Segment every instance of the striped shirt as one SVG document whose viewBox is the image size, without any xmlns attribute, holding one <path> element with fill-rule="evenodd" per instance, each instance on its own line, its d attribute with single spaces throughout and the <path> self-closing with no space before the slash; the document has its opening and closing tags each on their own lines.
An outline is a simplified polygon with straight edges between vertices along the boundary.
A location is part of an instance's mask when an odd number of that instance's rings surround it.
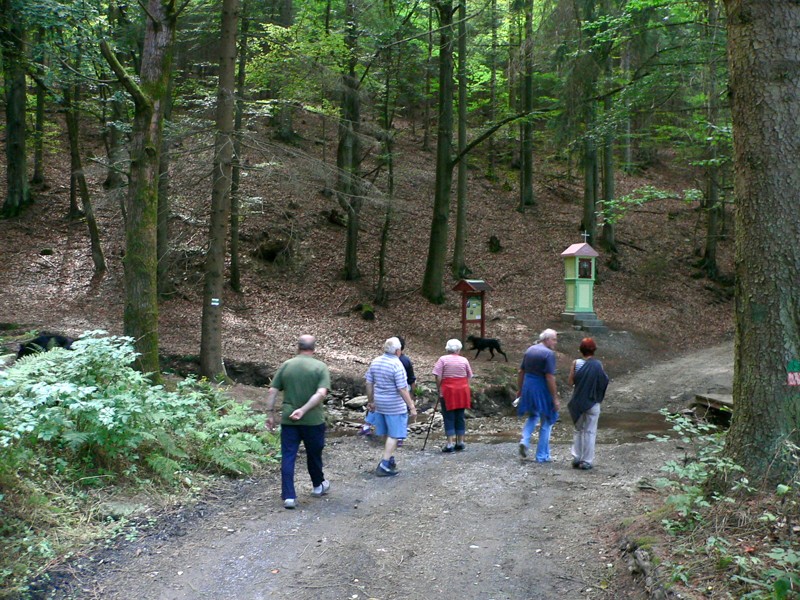
<svg viewBox="0 0 800 600">
<path fill-rule="evenodd" d="M 470 365 L 468 359 L 457 354 L 448 354 L 440 357 L 433 369 L 433 374 L 443 379 L 448 378 L 470 378 L 474 376 Z"/>
<path fill-rule="evenodd" d="M 385 353 L 374 359 L 365 375 L 366 381 L 373 384 L 373 397 L 376 412 L 386 415 L 396 415 L 408 413 L 408 408 L 398 390 L 408 387 L 406 370 L 398 357 L 394 354 Z"/>
</svg>

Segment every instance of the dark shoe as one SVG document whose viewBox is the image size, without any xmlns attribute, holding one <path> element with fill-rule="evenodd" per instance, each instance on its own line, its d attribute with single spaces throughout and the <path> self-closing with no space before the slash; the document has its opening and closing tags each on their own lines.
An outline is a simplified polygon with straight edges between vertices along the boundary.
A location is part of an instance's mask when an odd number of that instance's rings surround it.
<svg viewBox="0 0 800 600">
<path fill-rule="evenodd" d="M 524 443 L 520 443 L 519 446 L 519 454 L 521 458 L 526 458 L 528 449 L 526 445 Z"/>
<path fill-rule="evenodd" d="M 392 470 L 396 470 L 396 463 L 395 458 L 393 455 L 389 460 L 389 468 Z"/>
<path fill-rule="evenodd" d="M 457 452 L 465 450 L 466 446 L 465 443 L 456 443 L 454 448 Z"/>
<path fill-rule="evenodd" d="M 375 472 L 376 476 L 381 477 L 389 477 L 397 475 L 399 471 L 391 468 L 382 461 L 377 467 Z"/>
<path fill-rule="evenodd" d="M 456 446 L 452 444 L 447 444 L 442 448 L 442 452 L 445 453 L 451 453 L 455 451 L 456 450 Z"/>
<path fill-rule="evenodd" d="M 580 462 L 577 468 L 581 470 L 591 470 L 593 467 L 591 463 L 585 462 Z"/>
<path fill-rule="evenodd" d="M 580 468 L 580 461 L 576 460 L 573 460 L 572 463 L 572 467 L 573 469 L 577 469 Z"/>
</svg>

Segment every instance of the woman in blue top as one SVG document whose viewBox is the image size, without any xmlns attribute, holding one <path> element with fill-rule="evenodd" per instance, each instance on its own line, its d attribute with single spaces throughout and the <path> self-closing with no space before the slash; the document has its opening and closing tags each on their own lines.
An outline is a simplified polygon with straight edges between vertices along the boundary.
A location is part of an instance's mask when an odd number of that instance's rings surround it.
<svg viewBox="0 0 800 600">
<path fill-rule="evenodd" d="M 518 407 L 518 415 L 528 417 L 523 427 L 519 448 L 520 457 L 526 457 L 530 448 L 530 440 L 537 424 L 541 419 L 541 424 L 536 452 L 536 462 L 548 462 L 552 461 L 549 445 L 551 430 L 558 417 L 559 404 L 555 378 L 556 360 L 554 349 L 557 343 L 557 332 L 552 329 L 545 329 L 540 335 L 537 343 L 527 349 L 521 363 L 518 374 L 518 385 L 520 400 Z"/>
</svg>

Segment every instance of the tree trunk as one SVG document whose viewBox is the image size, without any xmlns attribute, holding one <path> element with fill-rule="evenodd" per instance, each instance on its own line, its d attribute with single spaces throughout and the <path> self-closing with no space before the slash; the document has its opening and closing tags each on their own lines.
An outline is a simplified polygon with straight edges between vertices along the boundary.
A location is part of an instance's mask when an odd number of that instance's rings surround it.
<svg viewBox="0 0 800 600">
<path fill-rule="evenodd" d="M 121 188 L 126 184 L 129 171 L 127 151 L 124 144 L 125 136 L 120 126 L 128 121 L 128 117 L 125 104 L 118 94 L 116 89 L 112 88 L 112 95 L 108 103 L 110 110 L 110 115 L 105 124 L 104 135 L 108 164 L 106 178 L 103 185 L 106 189 L 113 190 Z M 126 21 L 123 12 L 115 1 L 109 2 L 108 15 L 109 22 L 122 32 L 129 25 Z M 122 53 L 118 53 L 117 58 L 121 63 L 124 59 Z"/>
<path fill-rule="evenodd" d="M 288 28 L 294 23 L 294 15 L 293 0 L 279 0 L 279 8 L 278 21 L 281 26 Z"/>
<path fill-rule="evenodd" d="M 632 118 L 630 110 L 630 102 L 626 100 L 626 109 L 624 115 L 624 123 L 623 127 L 624 131 L 622 154 L 622 170 L 626 173 L 630 174 L 633 170 L 633 151 L 632 128 Z M 620 61 L 620 68 L 622 72 L 622 76 L 625 80 L 629 80 L 632 72 L 631 67 L 631 41 L 626 41 L 622 50 Z"/>
<path fill-rule="evenodd" d="M 238 53 L 237 88 L 236 109 L 234 123 L 234 145 L 231 181 L 230 253 L 230 270 L 229 279 L 232 290 L 236 292 L 242 292 L 239 249 L 240 209 L 240 175 L 241 169 L 242 135 L 246 70 L 248 55 L 248 44 L 249 22 L 246 2 L 242 2 L 241 17 L 240 44 Z"/>
<path fill-rule="evenodd" d="M 358 81 L 354 73 L 343 76 L 342 80 L 343 84 L 341 114 L 338 130 L 339 139 L 337 153 L 337 194 L 338 200 L 347 217 L 345 252 L 343 275 L 345 280 L 356 280 L 361 276 L 358 264 L 358 242 L 362 201 L 360 186 L 360 146 L 358 134 L 360 115 L 360 104 L 358 94 Z"/>
<path fill-rule="evenodd" d="M 718 124 L 719 112 L 717 98 L 717 87 L 716 66 L 714 47 L 718 22 L 718 11 L 717 0 L 707 0 L 707 42 L 708 46 L 706 70 L 706 93 L 707 143 L 705 155 L 707 163 L 705 188 L 706 235 L 705 246 L 702 261 L 702 268 L 707 277 L 713 280 L 719 276 L 716 254 L 718 240 L 720 233 L 720 217 L 723 213 L 720 195 L 719 176 L 719 169 L 716 162 L 718 153 L 715 132 Z"/>
<path fill-rule="evenodd" d="M 797 151 L 800 146 L 800 102 L 797 95 L 800 88 L 800 4 L 792 2 L 771 3 L 740 0 L 725 0 L 728 13 L 728 51 L 733 124 L 736 213 L 735 277 L 736 281 L 734 384 L 734 411 L 726 443 L 726 455 L 744 467 L 751 481 L 788 482 L 798 473 L 797 456 L 793 457 L 788 444 L 800 445 L 800 392 L 787 381 L 787 372 L 800 372 L 800 289 L 797 278 L 800 268 L 800 216 L 796 198 L 800 183 L 800 171 L 797 167 Z"/>
<path fill-rule="evenodd" d="M 378 260 L 378 282 L 376 289 L 374 301 L 376 305 L 383 306 L 387 304 L 388 300 L 388 293 L 386 289 L 386 261 L 389 244 L 389 237 L 393 215 L 394 193 L 393 148 L 393 140 L 390 129 L 391 125 L 386 130 L 384 146 L 384 152 L 386 157 L 388 173 L 388 194 L 387 205 L 385 210 L 384 221 L 381 231 L 380 246 Z"/>
<path fill-rule="evenodd" d="M 617 247 L 615 237 L 615 226 L 612 215 L 609 211 L 609 207 L 613 205 L 615 197 L 615 167 L 614 154 L 615 138 L 614 131 L 609 127 L 604 137 L 603 156 L 602 198 L 603 208 L 602 246 L 612 254 L 611 263 L 617 266 Z M 612 58 L 610 54 L 606 57 L 606 85 L 610 87 L 613 83 L 613 71 Z M 613 109 L 611 96 L 607 96 L 604 102 L 605 114 L 609 115 Z"/>
<path fill-rule="evenodd" d="M 226 376 L 222 353 L 222 321 L 225 260 L 230 204 L 232 161 L 233 157 L 237 31 L 239 0 L 223 0 L 220 51 L 219 85 L 216 120 L 217 128 L 214 159 L 209 244 L 205 265 L 205 280 L 202 319 L 200 365 L 201 373 L 211 380 Z"/>
<path fill-rule="evenodd" d="M 466 276 L 467 270 L 465 255 L 465 250 L 467 234 L 467 208 L 468 202 L 467 191 L 468 160 L 463 155 L 457 166 L 457 202 L 455 239 L 452 269 L 453 275 L 456 279 Z M 458 7 L 459 20 L 458 27 L 458 68 L 457 72 L 458 90 L 458 154 L 462 155 L 467 145 L 467 65 L 466 0 L 460 0 Z"/>
<path fill-rule="evenodd" d="M 294 106 L 289 102 L 280 102 L 275 107 L 273 118 L 273 123 L 275 127 L 277 139 L 289 143 L 296 141 L 297 136 L 293 126 Z M 292 26 L 294 19 L 294 12 L 292 0 L 279 0 L 278 7 L 278 24 L 283 27 L 288 28 Z"/>
<path fill-rule="evenodd" d="M 148 0 L 146 22 L 139 80 L 139 84 L 127 73 L 106 41 L 101 41 L 101 50 L 104 57 L 134 100 L 134 118 L 130 144 L 131 162 L 130 184 L 125 202 L 126 253 L 123 261 L 125 281 L 124 333 L 133 338 L 138 354 L 137 367 L 160 381 L 158 354 L 157 246 L 158 179 L 164 104 L 171 70 L 177 14 L 175 4 L 170 0 Z"/>
<path fill-rule="evenodd" d="M 71 178 L 77 186 L 82 203 L 83 214 L 86 222 L 90 238 L 90 244 L 95 276 L 103 274 L 106 270 L 106 265 L 100 241 L 99 229 L 94 214 L 87 182 L 83 169 L 79 144 L 79 115 L 73 99 L 76 94 L 68 88 L 64 88 L 63 93 L 66 125 L 67 125 L 72 171 Z"/>
<path fill-rule="evenodd" d="M 171 212 L 170 189 L 170 152 L 171 138 L 169 130 L 162 137 L 159 162 L 158 195 L 157 242 L 157 254 L 158 258 L 157 281 L 158 295 L 163 298 L 175 294 L 175 287 L 170 278 L 171 257 L 170 246 L 170 234 L 169 221 Z M 164 122 L 169 123 L 171 119 L 173 100 L 173 78 L 170 76 L 164 101 Z"/>
<path fill-rule="evenodd" d="M 605 249 L 613 254 L 617 254 L 617 247 L 615 237 L 615 225 L 613 219 L 613 215 L 607 212 L 607 207 L 611 206 L 615 198 L 614 141 L 614 137 L 612 133 L 607 133 L 605 139 L 603 151 L 603 179 L 602 177 L 603 189 L 602 193 L 603 199 L 603 211 L 604 217 L 602 231 L 602 244 Z"/>
<path fill-rule="evenodd" d="M 497 95 L 498 45 L 498 29 L 497 0 L 491 0 L 491 37 L 490 76 L 489 89 L 490 95 L 488 113 L 488 119 L 491 124 L 496 120 L 497 110 Z M 489 145 L 487 150 L 488 158 L 488 163 L 486 176 L 491 182 L 497 179 L 496 171 L 497 157 L 497 146 L 493 136 L 489 141 Z"/>
<path fill-rule="evenodd" d="M 44 139 L 45 117 L 45 107 L 47 95 L 45 86 L 37 77 L 36 86 L 35 130 L 34 141 L 34 160 L 33 175 L 30 183 L 36 186 L 43 186 L 45 182 L 44 167 Z M 47 59 L 45 53 L 45 33 L 44 28 L 40 27 L 38 33 L 38 44 L 40 47 L 40 54 L 37 60 L 37 65 L 39 73 L 43 73 L 47 64 Z"/>
<path fill-rule="evenodd" d="M 581 41 L 582 55 L 578 63 L 584 110 L 583 115 L 585 124 L 583 146 L 584 190 L 581 229 L 589 234 L 586 240 L 589 244 L 594 244 L 597 239 L 597 209 L 599 186 L 599 170 L 597 144 L 594 138 L 597 121 L 597 102 L 596 97 L 599 65 L 597 61 L 598 50 L 595 46 L 594 28 Z M 592 23 L 596 21 L 595 0 L 583 0 L 583 23 Z"/>
<path fill-rule="evenodd" d="M 522 109 L 526 116 L 521 125 L 520 188 L 520 196 L 518 210 L 522 213 L 527 207 L 535 205 L 533 185 L 533 125 L 532 121 L 533 103 L 533 0 L 528 0 L 525 5 L 525 19 L 524 23 L 525 39 L 522 45 L 522 50 L 524 68 L 521 95 L 523 105 Z"/>
<path fill-rule="evenodd" d="M 1 4 L 3 25 L 0 29 L 3 69 L 6 97 L 5 111 L 6 115 L 6 163 L 7 189 L 2 211 L 3 216 L 17 216 L 30 201 L 30 193 L 27 172 L 26 127 L 26 77 L 25 68 L 26 34 L 20 12 L 19 0 L 3 0 Z"/>
<path fill-rule="evenodd" d="M 432 302 L 441 304 L 444 300 L 443 280 L 448 238 L 448 225 L 453 163 L 451 153 L 453 122 L 453 35 L 452 27 L 453 9 L 451 0 L 436 0 L 435 5 L 439 18 L 440 31 L 439 48 L 439 98 L 434 205 L 428 253 L 422 291 L 423 295 Z"/>
<path fill-rule="evenodd" d="M 519 97 L 517 93 L 517 69 L 510 67 L 515 63 L 514 59 L 520 48 L 521 41 L 518 10 L 514 10 L 515 4 L 515 0 L 509 0 L 509 13 L 508 40 L 507 44 L 508 50 L 508 57 L 507 62 L 509 66 L 507 82 L 508 110 L 512 112 L 518 112 L 522 108 L 518 104 Z"/>
<path fill-rule="evenodd" d="M 514 0 L 510 0 L 509 5 L 508 45 L 507 72 L 507 107 L 510 112 L 521 112 L 523 108 L 521 93 L 521 86 L 519 74 L 520 69 L 518 65 L 521 58 L 522 40 L 524 33 L 524 25 L 520 25 L 520 17 L 518 3 Z M 522 136 L 522 122 L 518 126 L 509 129 L 512 133 L 508 141 L 511 147 L 510 163 L 512 168 L 521 168 Z"/>
<path fill-rule="evenodd" d="M 126 182 L 126 174 L 128 170 L 126 151 L 123 144 L 124 136 L 120 130 L 120 126 L 126 119 L 124 102 L 114 95 L 109 102 L 111 113 L 105 131 L 108 162 L 108 168 L 106 178 L 103 184 L 105 188 L 110 190 L 122 188 Z"/>
<path fill-rule="evenodd" d="M 425 93 L 423 121 L 423 140 L 422 149 L 425 151 L 430 151 L 430 137 L 431 121 L 430 117 L 431 97 L 431 78 L 433 59 L 432 61 L 433 49 L 433 8 L 429 6 L 428 13 L 427 55 L 427 59 L 425 65 Z"/>
<path fill-rule="evenodd" d="M 587 242 L 592 245 L 596 238 L 596 208 L 598 193 L 598 159 L 596 146 L 594 141 L 587 135 L 584 140 L 583 164 L 584 170 L 584 186 L 583 213 L 581 229 L 588 234 Z M 587 123 L 587 128 L 593 124 Z"/>
<path fill-rule="evenodd" d="M 392 219 L 392 203 L 390 198 L 385 210 L 384 221 L 381 231 L 380 244 L 378 259 L 379 266 L 378 273 L 378 280 L 374 300 L 375 304 L 379 306 L 385 306 L 388 302 L 388 294 L 385 283 L 386 277 L 386 260 L 388 248 L 389 236 Z M 390 170 L 393 167 L 389 166 Z"/>
<path fill-rule="evenodd" d="M 70 153 L 71 161 L 69 195 L 69 208 L 66 216 L 67 220 L 78 220 L 84 216 L 79 206 L 78 201 L 79 192 L 78 189 L 78 175 L 83 173 L 80 165 L 80 156 L 77 151 L 76 153 Z M 80 102 L 80 89 L 79 84 L 75 83 L 70 88 L 73 95 L 71 103 L 75 111 L 75 105 Z M 76 61 L 73 69 L 80 72 L 81 56 L 80 49 L 78 48 Z"/>
<path fill-rule="evenodd" d="M 390 232 L 393 214 L 394 194 L 394 163 L 393 158 L 394 140 L 392 134 L 393 112 L 391 108 L 390 81 L 390 71 L 388 68 L 385 75 L 383 111 L 383 124 L 384 134 L 382 138 L 383 154 L 386 158 L 387 176 L 387 191 L 388 197 L 384 217 L 384 222 L 381 230 L 380 245 L 378 259 L 378 279 L 374 299 L 375 305 L 384 306 L 388 303 L 388 293 L 386 289 L 386 266 Z"/>
<path fill-rule="evenodd" d="M 347 71 L 342 77 L 341 116 L 338 129 L 337 170 L 337 195 L 340 205 L 347 215 L 345 258 L 343 276 L 345 280 L 357 280 L 360 276 L 358 265 L 358 241 L 362 203 L 360 179 L 360 144 L 359 140 L 360 118 L 359 80 L 356 73 L 357 55 L 357 29 L 355 0 L 347 0 L 346 5 L 347 32 L 345 38 L 345 44 L 349 55 Z"/>
</svg>

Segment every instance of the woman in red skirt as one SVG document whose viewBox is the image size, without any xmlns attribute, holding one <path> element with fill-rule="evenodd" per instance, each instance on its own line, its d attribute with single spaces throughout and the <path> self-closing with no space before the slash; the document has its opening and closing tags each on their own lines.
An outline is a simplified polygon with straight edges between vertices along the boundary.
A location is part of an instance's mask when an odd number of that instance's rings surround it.
<svg viewBox="0 0 800 600">
<path fill-rule="evenodd" d="M 471 393 L 469 385 L 469 380 L 473 375 L 469 362 L 466 358 L 460 355 L 462 344 L 458 339 L 449 339 L 446 345 L 447 354 L 440 357 L 433 370 L 442 407 L 445 433 L 448 441 L 441 451 L 447 453 L 465 450 L 465 438 L 466 426 L 464 413 L 466 408 L 471 408 Z"/>
</svg>

